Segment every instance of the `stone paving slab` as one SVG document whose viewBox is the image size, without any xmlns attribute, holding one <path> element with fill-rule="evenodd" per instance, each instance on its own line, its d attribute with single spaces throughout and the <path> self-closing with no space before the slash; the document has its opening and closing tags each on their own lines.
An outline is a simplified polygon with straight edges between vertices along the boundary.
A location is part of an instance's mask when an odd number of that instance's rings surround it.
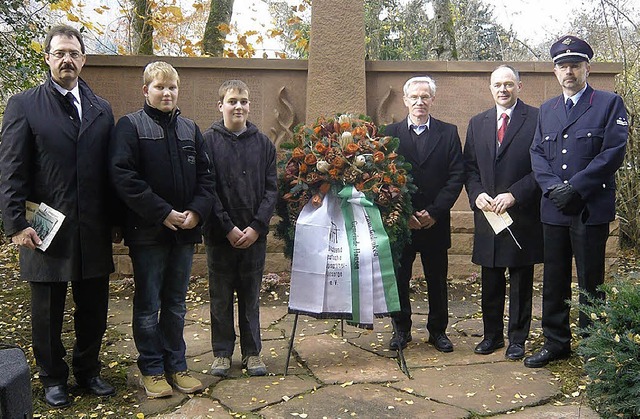
<svg viewBox="0 0 640 419">
<path fill-rule="evenodd" d="M 206 303 L 195 305 L 188 306 L 188 309 L 184 319 L 187 321 L 196 322 L 208 325 L 210 325 L 210 310 L 208 301 L 207 299 Z"/>
<path fill-rule="evenodd" d="M 203 397 L 195 396 L 176 409 L 172 412 L 154 416 L 152 417 L 156 419 L 227 419 L 232 417 L 223 406 L 221 406 L 219 402 Z"/>
<path fill-rule="evenodd" d="M 513 413 L 497 415 L 493 418 L 506 419 L 504 418 L 523 419 L 600 419 L 600 415 L 586 405 L 564 405 L 550 404 L 552 405 L 547 405 L 523 408 Z"/>
<path fill-rule="evenodd" d="M 312 377 L 289 376 L 285 377 L 265 376 L 263 377 L 247 377 L 235 379 L 224 379 L 211 389 L 210 396 L 218 401 L 232 412 L 247 412 L 254 411 L 279 402 L 293 398 L 301 394 L 314 390 L 319 385 Z"/>
<path fill-rule="evenodd" d="M 479 414 L 488 414 L 507 411 L 524 406 L 531 406 L 540 404 L 560 393 L 559 386 L 556 378 L 546 369 L 531 370 L 519 363 L 503 362 L 496 362 L 466 366 L 450 366 L 434 368 L 411 369 L 412 379 L 404 379 L 389 385 L 398 389 L 411 388 L 415 394 L 440 402 L 454 405 Z"/>
<path fill-rule="evenodd" d="M 459 418 L 482 415 L 534 418 L 597 418 L 597 414 L 585 406 L 558 406 L 558 399 L 560 383 L 547 369 L 526 369 L 522 363 L 504 360 L 504 348 L 486 356 L 477 355 L 472 351 L 482 339 L 479 287 L 475 284 L 456 284 L 450 294 L 450 313 L 448 334 L 455 346 L 454 353 L 440 353 L 429 343 L 426 328 L 428 301 L 424 293 L 414 296 L 413 339 L 404 353 L 413 378 L 409 380 L 401 372 L 395 359 L 397 353 L 387 348 L 393 330 L 389 318 L 374 319 L 374 330 L 359 329 L 337 319 L 319 319 L 300 314 L 287 376 L 283 376 L 289 341 L 295 315 L 287 313 L 286 301 L 263 298 L 261 309 L 262 357 L 270 374 L 264 377 L 250 377 L 242 370 L 240 348 L 237 340 L 229 377 L 224 379 L 208 375 L 213 357 L 210 341 L 209 306 L 205 295 L 200 302 L 189 302 L 184 336 L 187 343 L 187 367 L 208 387 L 201 393 L 189 396 L 176 392 L 170 398 L 148 400 L 139 382 L 139 372 L 134 362 L 128 372 L 128 385 L 136 390 L 140 411 L 147 416 L 158 414 L 157 418 L 224 418 L 232 416 L 274 418 L 309 417 L 362 417 Z M 126 335 L 113 349 L 134 359 L 138 357 L 131 335 L 131 300 L 120 296 L 112 301 L 109 314 L 109 328 Z M 541 333 L 539 318 L 533 318 L 531 336 Z M 534 313 L 541 308 L 539 295 L 534 294 Z"/>
<path fill-rule="evenodd" d="M 329 333 L 335 330 L 339 330 L 339 324 L 340 320 L 334 319 L 317 319 L 310 316 L 303 315 L 299 315 L 295 333 L 297 338 L 312 335 L 324 334 Z M 283 331 L 284 335 L 287 339 L 291 336 L 295 317 L 295 314 L 288 314 L 276 324 L 269 327 L 271 329 L 275 328 Z"/>
<path fill-rule="evenodd" d="M 384 385 L 372 384 L 357 384 L 348 386 L 333 385 L 321 388 L 311 393 L 263 409 L 258 412 L 266 418 L 293 418 L 305 413 L 307 418 L 347 418 L 351 417 L 362 418 L 463 418 L 468 416 L 468 412 L 457 407 L 432 401 L 406 393 L 399 392 Z"/>
<path fill-rule="evenodd" d="M 308 336 L 302 339 L 296 339 L 294 349 L 302 361 L 317 379 L 326 384 L 353 382 L 383 382 L 397 380 L 402 374 L 394 360 L 377 356 L 350 344 L 338 336 L 326 335 L 318 335 L 316 336 Z"/>
<path fill-rule="evenodd" d="M 286 304 L 282 304 L 278 305 L 268 304 L 270 305 L 264 305 L 260 307 L 260 318 L 261 328 L 264 329 L 271 325 L 276 323 L 283 319 L 288 313 L 288 308 Z"/>
<path fill-rule="evenodd" d="M 112 297 L 109 302 L 108 313 L 108 322 L 110 325 L 123 324 L 127 323 L 130 324 L 132 320 L 133 302 L 133 297 L 123 298 L 114 298 Z"/>
<path fill-rule="evenodd" d="M 201 355 L 212 350 L 211 345 L 211 337 L 210 326 L 199 323 L 194 323 L 192 324 L 186 324 L 184 328 L 183 335 L 186 345 L 186 356 L 189 357 Z"/>
</svg>

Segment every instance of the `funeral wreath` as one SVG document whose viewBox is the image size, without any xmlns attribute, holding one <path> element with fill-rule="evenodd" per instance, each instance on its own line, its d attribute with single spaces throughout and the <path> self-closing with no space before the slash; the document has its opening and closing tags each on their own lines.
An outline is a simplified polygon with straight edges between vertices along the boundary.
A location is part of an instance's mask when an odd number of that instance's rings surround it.
<svg viewBox="0 0 640 419">
<path fill-rule="evenodd" d="M 286 256 L 292 257 L 296 218 L 308 202 L 317 207 L 321 206 L 324 196 L 332 190 L 334 194 L 347 185 L 352 185 L 378 207 L 389 239 L 394 260 L 396 264 L 402 248 L 410 236 L 407 222 L 412 212 L 410 193 L 415 191 L 410 174 L 411 165 L 396 153 L 400 139 L 382 135 L 369 117 L 362 115 L 340 114 L 330 118 L 320 118 L 311 126 L 300 125 L 296 128 L 292 142 L 281 145 L 282 153 L 279 160 L 279 185 L 281 198 L 276 209 L 281 218 L 276 233 L 286 242 Z"/>
</svg>

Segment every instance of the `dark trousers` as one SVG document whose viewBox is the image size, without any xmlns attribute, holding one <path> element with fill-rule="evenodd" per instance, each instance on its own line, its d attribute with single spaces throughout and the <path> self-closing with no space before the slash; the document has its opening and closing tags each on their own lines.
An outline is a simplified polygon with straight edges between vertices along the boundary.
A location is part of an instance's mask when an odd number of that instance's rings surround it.
<svg viewBox="0 0 640 419">
<path fill-rule="evenodd" d="M 570 324 L 570 307 L 566 300 L 571 300 L 572 264 L 572 256 L 575 257 L 579 288 L 591 295 L 600 298 L 604 298 L 603 294 L 597 291 L 597 287 L 604 282 L 604 267 L 605 249 L 609 231 L 609 223 L 598 225 L 586 225 L 582 223 L 580 216 L 574 216 L 570 226 L 559 226 L 543 224 L 544 242 L 543 312 L 542 325 L 545 338 L 545 347 L 554 352 L 565 352 L 570 350 L 571 337 Z M 580 312 L 579 321 L 579 327 L 587 327 L 590 322 L 587 316 Z M 586 298 L 580 294 L 580 303 L 586 303 Z"/>
<path fill-rule="evenodd" d="M 135 288 L 133 307 L 132 325 L 135 344 L 139 354 L 137 364 L 142 375 L 147 376 L 178 372 L 187 370 L 186 355 L 186 346 L 183 335 L 186 311 L 186 297 L 191 271 L 194 248 L 194 244 L 181 244 L 173 243 L 157 245 L 130 245 L 130 256 L 133 264 Z"/>
<path fill-rule="evenodd" d="M 400 266 L 397 270 L 396 277 L 401 311 L 393 316 L 399 331 L 410 332 L 412 326 L 411 313 L 411 304 L 409 294 L 409 285 L 412 274 L 412 266 L 419 251 L 423 267 L 423 271 L 427 284 L 429 311 L 427 325 L 427 329 L 431 335 L 435 336 L 446 331 L 448 323 L 448 299 L 447 284 L 448 262 L 447 249 L 439 249 L 432 251 L 415 247 L 411 244 L 407 244 L 403 250 L 400 262 Z"/>
<path fill-rule="evenodd" d="M 532 308 L 533 266 L 509 267 L 509 310 L 508 337 L 510 343 L 524 344 L 528 336 L 530 328 Z M 503 340 L 503 318 L 505 301 L 506 285 L 505 273 L 507 268 L 501 267 L 492 268 L 482 266 L 482 309 L 484 329 L 484 338 L 499 340 Z"/>
<path fill-rule="evenodd" d="M 30 282 L 31 291 L 32 339 L 34 356 L 39 369 L 39 375 L 44 387 L 66 384 L 69 374 L 69 368 L 64 359 L 66 352 L 61 337 L 68 282 Z M 75 306 L 73 315 L 75 336 L 72 358 L 73 373 L 77 380 L 84 380 L 99 375 L 101 367 L 99 356 L 103 336 L 106 329 L 109 288 L 108 276 L 71 282 L 72 293 Z"/>
<path fill-rule="evenodd" d="M 266 252 L 266 241 L 258 241 L 246 249 L 237 249 L 226 245 L 214 246 L 206 246 L 209 277 L 210 310 L 211 318 L 211 339 L 213 352 L 215 357 L 232 357 L 236 337 L 234 323 L 234 290 L 237 295 L 238 307 L 238 325 L 240 336 L 240 344 L 242 357 L 255 356 L 260 354 L 262 347 L 260 333 L 259 304 L 260 290 L 264 268 Z"/>
</svg>

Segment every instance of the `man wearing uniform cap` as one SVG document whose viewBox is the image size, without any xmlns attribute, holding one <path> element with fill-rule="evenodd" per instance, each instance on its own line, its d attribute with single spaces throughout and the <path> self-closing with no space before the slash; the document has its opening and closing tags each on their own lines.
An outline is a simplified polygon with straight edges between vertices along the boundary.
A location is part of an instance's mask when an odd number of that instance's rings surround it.
<svg viewBox="0 0 640 419">
<path fill-rule="evenodd" d="M 544 247 L 543 302 L 542 323 L 545 341 L 541 350 L 523 360 L 526 367 L 536 368 L 544 366 L 551 361 L 568 357 L 571 353 L 570 308 L 566 301 L 571 299 L 572 257 L 575 258 L 579 288 L 592 296 L 605 297 L 596 289 L 604 280 L 604 258 L 610 223 L 615 217 L 615 173 L 623 162 L 628 134 L 627 116 L 622 99 L 614 93 L 595 90 L 587 83 L 593 51 L 587 42 L 573 36 L 563 36 L 551 46 L 550 52 L 554 62 L 554 73 L 564 93 L 542 104 L 531 150 L 532 169 L 543 194 L 541 201 L 541 220 L 543 224 Z M 583 328 L 589 325 L 589 319 L 581 312 L 578 325 Z M 585 297 L 580 295 L 580 303 L 586 303 Z"/>
</svg>

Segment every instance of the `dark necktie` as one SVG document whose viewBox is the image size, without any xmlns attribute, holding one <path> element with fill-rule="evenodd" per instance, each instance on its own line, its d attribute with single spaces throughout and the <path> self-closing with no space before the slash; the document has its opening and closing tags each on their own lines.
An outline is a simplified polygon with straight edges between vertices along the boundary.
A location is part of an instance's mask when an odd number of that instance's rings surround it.
<svg viewBox="0 0 640 419">
<path fill-rule="evenodd" d="M 566 111 L 568 115 L 569 112 L 572 108 L 574 106 L 574 102 L 569 98 L 567 98 L 565 105 Z"/>
<path fill-rule="evenodd" d="M 70 92 L 67 92 L 65 96 L 71 105 L 71 110 L 72 114 L 71 115 L 74 119 L 79 120 L 79 114 L 77 106 L 75 104 L 75 99 L 74 95 Z"/>
<path fill-rule="evenodd" d="M 501 118 L 502 122 L 497 132 L 497 137 L 498 143 L 500 146 L 502 142 L 507 128 L 509 116 L 505 113 L 501 113 Z"/>
</svg>

